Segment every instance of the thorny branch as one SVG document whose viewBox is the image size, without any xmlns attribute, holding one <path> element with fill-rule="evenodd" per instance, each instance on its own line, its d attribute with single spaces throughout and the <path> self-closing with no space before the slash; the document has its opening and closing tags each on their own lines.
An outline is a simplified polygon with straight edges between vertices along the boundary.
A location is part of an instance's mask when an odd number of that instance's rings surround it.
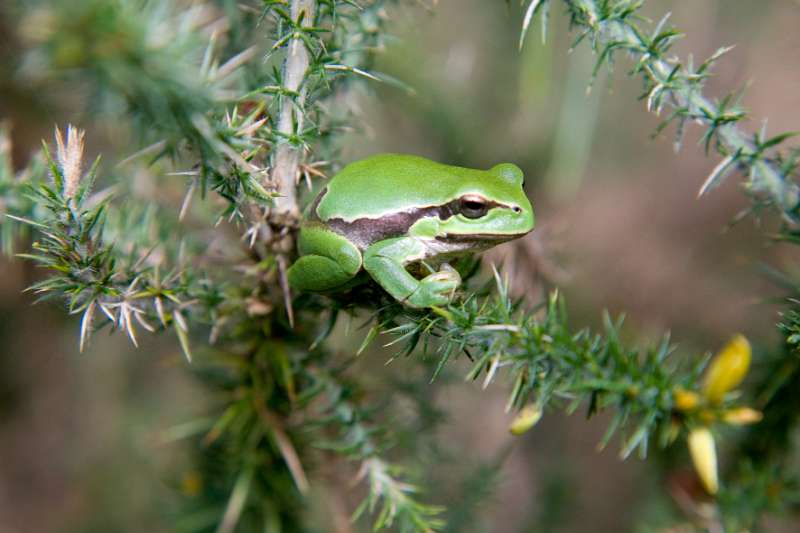
<svg viewBox="0 0 800 533">
<path fill-rule="evenodd" d="M 305 82 L 310 63 L 309 52 L 300 34 L 296 31 L 289 41 L 283 67 L 283 81 L 285 94 L 282 98 L 278 120 L 278 133 L 280 139 L 272 154 L 273 171 L 272 176 L 273 185 L 277 187 L 279 195 L 275 200 L 273 211 L 278 217 L 277 222 L 290 227 L 299 216 L 299 211 L 296 192 L 296 181 L 300 164 L 302 144 L 293 144 L 296 133 L 302 131 L 303 127 L 306 92 Z M 280 280 L 288 321 L 294 326 L 294 314 L 291 289 L 288 283 L 287 274 L 288 262 L 285 251 L 293 246 L 288 240 L 281 249 L 277 250 L 277 260 Z M 305 29 L 313 27 L 316 9 L 316 0 L 292 0 L 290 11 L 291 19 L 298 29 Z"/>
<path fill-rule="evenodd" d="M 284 96 L 279 113 L 278 124 L 278 131 L 282 138 L 273 153 L 273 166 L 272 179 L 280 194 L 275 203 L 275 211 L 297 217 L 299 213 L 295 187 L 301 156 L 301 147 L 292 144 L 292 139 L 295 134 L 303 129 L 303 111 L 306 95 L 305 78 L 310 62 L 309 53 L 300 35 L 296 33 L 289 41 L 287 53 L 283 67 L 283 79 L 285 92 L 296 94 L 295 98 Z M 290 15 L 295 24 L 300 28 L 313 27 L 316 9 L 316 0 L 292 0 Z"/>
<path fill-rule="evenodd" d="M 676 122 L 676 149 L 680 148 L 686 122 L 693 122 L 706 127 L 703 139 L 707 153 L 713 146 L 722 157 L 699 189 L 700 196 L 718 185 L 736 169 L 746 176 L 746 191 L 754 196 L 754 209 L 761 203 L 774 206 L 781 214 L 791 233 L 800 230 L 800 188 L 794 179 L 800 155 L 797 149 L 783 153 L 776 151 L 777 147 L 796 134 L 788 133 L 767 137 L 765 130 L 752 134 L 737 125 L 748 116 L 738 103 L 739 96 L 729 95 L 718 101 L 704 95 L 704 85 L 713 64 L 732 47 L 721 48 L 696 68 L 691 59 L 685 62 L 668 55 L 672 46 L 681 36 L 680 32 L 667 25 L 667 15 L 648 33 L 637 25 L 643 18 L 639 12 L 643 2 L 639 0 L 564 0 L 571 24 L 578 34 L 573 46 L 583 41 L 589 42 L 597 57 L 592 76 L 592 82 L 603 66 L 613 67 L 617 52 L 627 52 L 635 64 L 629 74 L 641 78 L 644 83 L 643 99 L 649 111 L 659 115 L 666 109 L 670 110 L 668 116 L 658 127 L 657 132 Z M 535 13 L 541 13 L 543 27 L 547 24 L 548 12 L 553 0 L 529 0 L 525 11 L 520 43 L 522 45 Z"/>
</svg>

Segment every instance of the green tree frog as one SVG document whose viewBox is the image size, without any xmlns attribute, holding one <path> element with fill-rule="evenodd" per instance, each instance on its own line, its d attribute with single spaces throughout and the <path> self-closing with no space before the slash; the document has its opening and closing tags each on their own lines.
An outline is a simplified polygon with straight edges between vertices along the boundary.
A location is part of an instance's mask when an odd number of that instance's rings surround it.
<svg viewBox="0 0 800 533">
<path fill-rule="evenodd" d="M 533 209 L 523 190 L 523 172 L 511 163 L 499 164 L 486 171 L 446 165 L 413 155 L 380 154 L 350 164 L 333 177 L 308 208 L 298 236 L 299 257 L 287 272 L 292 288 L 303 291 L 334 291 L 350 286 L 358 274 L 363 270 L 395 299 L 410 307 L 423 308 L 448 304 L 461 281 L 460 274 L 447 262 L 462 255 L 482 251 L 495 245 L 528 234 L 534 227 Z M 421 280 L 412 274 L 422 271 Z"/>
</svg>

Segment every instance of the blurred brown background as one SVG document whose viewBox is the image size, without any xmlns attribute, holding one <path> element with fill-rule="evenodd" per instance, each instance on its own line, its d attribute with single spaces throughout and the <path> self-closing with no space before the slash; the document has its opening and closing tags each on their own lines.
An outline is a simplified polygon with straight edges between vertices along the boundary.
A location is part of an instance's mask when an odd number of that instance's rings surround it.
<svg viewBox="0 0 800 533">
<path fill-rule="evenodd" d="M 603 308 L 628 314 L 626 333 L 644 343 L 670 329 L 682 352 L 699 355 L 718 346 L 736 331 L 763 345 L 777 341 L 773 331 L 777 310 L 764 295 L 779 293 L 759 270 L 760 262 L 788 268 L 793 260 L 786 249 L 768 244 L 750 219 L 726 230 L 728 223 L 747 203 L 735 179 L 700 200 L 696 191 L 716 161 L 704 157 L 697 129 L 690 126 L 681 152 L 674 154 L 671 130 L 650 141 L 659 119 L 647 114 L 639 97 L 640 83 L 625 76 L 630 64 L 620 55 L 613 75 L 601 74 L 589 95 L 586 90 L 593 60 L 584 44 L 568 55 L 571 39 L 562 10 L 555 4 L 545 46 L 537 20 L 522 53 L 516 52 L 520 13 L 498 0 L 442 0 L 431 14 L 420 9 L 392 13 L 397 40 L 377 68 L 414 86 L 416 96 L 383 85 L 359 101 L 365 130 L 352 137 L 344 155 L 349 159 L 380 151 L 412 152 L 464 166 L 488 167 L 500 161 L 514 161 L 524 169 L 538 224 L 528 242 L 509 245 L 494 258 L 513 253 L 512 246 L 527 248 L 515 271 L 515 289 L 521 293 L 539 294 L 541 276 L 563 287 L 576 325 L 597 325 Z M 145 338 L 137 351 L 121 336 L 98 335 L 85 355 L 78 356 L 78 321 L 56 303 L 33 304 L 34 296 L 20 292 L 40 274 L 23 262 L 0 262 L 0 532 L 171 530 L 170 514 L 177 482 L 164 468 L 182 464 L 181 448 L 163 444 L 163 430 L 204 409 L 203 391 L 187 373 L 173 338 Z M 661 459 L 619 461 L 614 444 L 600 454 L 594 449 L 606 426 L 602 416 L 586 423 L 580 411 L 570 417 L 550 412 L 535 430 L 513 442 L 495 493 L 477 519 L 455 530 L 488 532 L 653 530 L 680 520 L 669 498 Z M 769 133 L 799 129 L 800 115 L 800 3 L 790 0 L 665 0 L 649 3 L 644 10 L 655 20 L 672 10 L 672 23 L 687 35 L 674 50 L 702 61 L 723 44 L 737 47 L 718 63 L 708 89 L 713 96 L 748 86 L 743 103 L 755 119 L 747 126 L 756 130 L 767 116 Z M 438 403 L 452 415 L 440 436 L 474 462 L 493 461 L 512 441 L 501 413 L 505 399 L 500 383 L 486 390 L 459 381 L 435 386 Z M 0 69 L 0 116 L 11 121 L 20 164 L 43 137 L 49 139 L 53 124 L 71 120 L 87 128 L 96 150 L 110 143 L 61 102 L 32 101 L 8 69 Z M 363 371 L 401 372 L 402 359 L 383 369 L 384 355 L 372 354 Z M 0 20 L 0 34 L 11 32 L 12 22 Z M 11 39 L 0 38 L 0 46 L 10 47 Z"/>
</svg>

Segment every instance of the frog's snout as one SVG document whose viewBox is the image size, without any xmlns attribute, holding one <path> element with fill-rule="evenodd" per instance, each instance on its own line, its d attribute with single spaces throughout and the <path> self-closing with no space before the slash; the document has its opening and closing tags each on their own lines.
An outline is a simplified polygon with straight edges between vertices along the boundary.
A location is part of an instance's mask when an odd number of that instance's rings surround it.
<svg viewBox="0 0 800 533">
<path fill-rule="evenodd" d="M 515 218 L 517 218 L 519 226 L 521 226 L 522 234 L 526 234 L 533 230 L 535 225 L 535 219 L 532 207 L 529 202 L 526 210 L 519 206 L 516 206 L 512 208 Z"/>
</svg>

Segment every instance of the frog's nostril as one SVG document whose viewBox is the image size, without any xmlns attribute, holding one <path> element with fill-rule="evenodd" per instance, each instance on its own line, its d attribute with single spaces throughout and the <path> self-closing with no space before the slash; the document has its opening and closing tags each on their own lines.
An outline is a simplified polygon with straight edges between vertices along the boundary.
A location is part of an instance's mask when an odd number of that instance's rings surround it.
<svg viewBox="0 0 800 533">
<path fill-rule="evenodd" d="M 522 209 L 520 207 L 516 206 L 515 206 L 512 208 L 514 212 L 518 214 L 522 212 Z"/>
</svg>

